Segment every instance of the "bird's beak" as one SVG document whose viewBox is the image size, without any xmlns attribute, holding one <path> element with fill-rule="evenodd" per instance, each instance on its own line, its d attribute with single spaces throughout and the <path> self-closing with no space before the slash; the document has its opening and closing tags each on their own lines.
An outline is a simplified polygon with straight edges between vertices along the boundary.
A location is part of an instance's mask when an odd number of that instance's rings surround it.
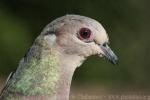
<svg viewBox="0 0 150 100">
<path fill-rule="evenodd" d="M 102 54 L 101 55 L 105 57 L 107 59 L 113 64 L 117 64 L 118 62 L 118 58 L 111 49 L 108 45 L 109 44 L 102 44 L 104 45 L 99 45 L 102 51 Z"/>
</svg>

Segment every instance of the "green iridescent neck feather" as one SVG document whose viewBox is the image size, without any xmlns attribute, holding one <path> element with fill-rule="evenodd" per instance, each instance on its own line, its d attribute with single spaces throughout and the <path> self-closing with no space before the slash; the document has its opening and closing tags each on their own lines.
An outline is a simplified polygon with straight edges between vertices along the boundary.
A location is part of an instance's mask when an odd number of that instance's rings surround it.
<svg viewBox="0 0 150 100">
<path fill-rule="evenodd" d="M 22 72 L 20 74 L 20 78 L 17 82 L 13 82 L 16 84 L 13 84 L 16 92 L 23 93 L 25 95 L 35 95 L 40 94 L 45 95 L 45 94 L 49 95 L 53 94 L 55 89 L 55 85 L 58 80 L 59 76 L 58 60 L 56 56 L 54 55 L 44 55 L 40 60 L 34 59 L 29 63 L 30 64 L 24 65 L 28 68 L 23 68 Z"/>
<path fill-rule="evenodd" d="M 33 96 L 37 95 L 54 96 L 56 93 L 56 84 L 60 76 L 60 72 L 58 60 L 58 55 L 55 49 L 49 48 L 48 48 L 47 44 L 43 42 L 39 41 L 40 37 L 39 39 L 38 37 L 38 42 L 35 41 L 34 45 L 30 48 L 30 50 L 27 55 L 27 57 L 24 57 L 21 61 L 17 70 L 12 77 L 8 82 L 7 92 L 5 97 L 7 97 L 7 100 L 13 100 L 13 98 L 17 98 L 20 96 Z M 41 44 L 38 44 L 39 43 Z M 11 94 L 12 93 L 14 94 Z"/>
</svg>

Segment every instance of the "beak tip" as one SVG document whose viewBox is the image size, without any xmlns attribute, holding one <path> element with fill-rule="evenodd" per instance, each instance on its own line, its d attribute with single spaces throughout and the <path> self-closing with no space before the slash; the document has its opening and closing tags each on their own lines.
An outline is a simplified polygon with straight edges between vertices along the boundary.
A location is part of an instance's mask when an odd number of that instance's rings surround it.
<svg viewBox="0 0 150 100">
<path fill-rule="evenodd" d="M 113 65 L 118 65 L 118 58 L 116 57 L 112 59 L 111 62 Z"/>
<path fill-rule="evenodd" d="M 112 61 L 111 63 L 114 65 L 118 65 L 118 61 Z"/>
</svg>

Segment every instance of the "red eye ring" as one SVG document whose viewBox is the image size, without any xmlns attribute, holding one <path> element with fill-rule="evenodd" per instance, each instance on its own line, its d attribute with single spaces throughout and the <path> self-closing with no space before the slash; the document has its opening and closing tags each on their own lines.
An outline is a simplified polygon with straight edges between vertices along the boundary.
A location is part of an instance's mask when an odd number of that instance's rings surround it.
<svg viewBox="0 0 150 100">
<path fill-rule="evenodd" d="M 90 38 L 92 33 L 90 29 L 86 28 L 81 28 L 79 32 L 79 37 L 81 40 L 88 39 Z"/>
</svg>

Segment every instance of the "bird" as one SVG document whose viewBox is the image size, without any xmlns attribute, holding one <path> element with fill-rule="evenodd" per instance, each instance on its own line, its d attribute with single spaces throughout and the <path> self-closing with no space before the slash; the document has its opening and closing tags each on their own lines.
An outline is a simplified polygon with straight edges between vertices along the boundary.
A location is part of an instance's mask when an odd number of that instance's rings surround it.
<svg viewBox="0 0 150 100">
<path fill-rule="evenodd" d="M 118 58 L 108 45 L 109 45 L 109 38 L 107 33 L 104 28 L 99 22 L 92 18 L 80 15 L 72 14 L 68 14 L 58 18 L 51 22 L 47 25 L 45 27 L 33 43 L 33 44 L 25 55 L 20 61 L 16 71 L 10 74 L 2 91 L 1 90 L 0 100 L 69 100 L 69 95 L 71 83 L 74 72 L 89 56 L 94 55 L 105 58 L 109 61 L 114 64 L 118 64 Z"/>
</svg>

